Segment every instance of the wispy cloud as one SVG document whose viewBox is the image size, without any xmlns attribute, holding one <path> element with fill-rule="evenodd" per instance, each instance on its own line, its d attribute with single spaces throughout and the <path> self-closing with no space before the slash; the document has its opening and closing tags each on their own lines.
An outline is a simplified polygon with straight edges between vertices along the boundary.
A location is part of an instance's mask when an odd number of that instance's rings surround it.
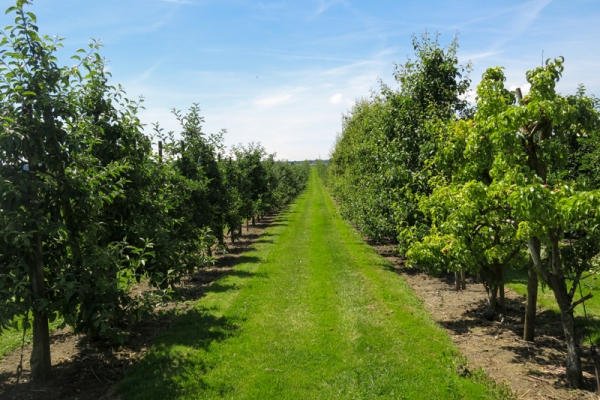
<svg viewBox="0 0 600 400">
<path fill-rule="evenodd" d="M 156 70 L 161 66 L 162 62 L 163 61 L 159 61 L 149 68 L 142 72 L 133 80 L 131 82 L 132 85 L 136 85 L 140 84 L 144 82 L 151 77 Z"/>
<path fill-rule="evenodd" d="M 553 1 L 551 0 L 532 0 L 522 6 L 520 18 L 518 20 L 517 29 L 520 33 L 527 29 L 538 17 L 543 10 Z"/>
<path fill-rule="evenodd" d="M 496 51 L 488 51 L 484 52 L 471 54 L 461 55 L 460 58 L 473 61 L 473 60 L 484 59 L 495 55 L 499 53 Z"/>
<path fill-rule="evenodd" d="M 256 105 L 269 107 L 272 106 L 284 103 L 292 97 L 291 93 L 285 95 L 271 97 L 258 100 L 255 103 Z"/>
<path fill-rule="evenodd" d="M 319 0 L 319 5 L 316 12 L 316 15 L 320 15 L 326 11 L 331 7 L 336 4 L 344 4 L 344 0 L 333 0 L 329 1 L 323 0 Z"/>
<path fill-rule="evenodd" d="M 505 31 L 509 34 L 504 34 L 500 40 L 495 43 L 494 48 L 499 48 L 519 37 L 528 30 L 528 29 L 539 17 L 542 12 L 553 0 L 531 0 L 521 5 L 505 10 L 506 13 L 515 14 L 514 23 Z"/>
</svg>

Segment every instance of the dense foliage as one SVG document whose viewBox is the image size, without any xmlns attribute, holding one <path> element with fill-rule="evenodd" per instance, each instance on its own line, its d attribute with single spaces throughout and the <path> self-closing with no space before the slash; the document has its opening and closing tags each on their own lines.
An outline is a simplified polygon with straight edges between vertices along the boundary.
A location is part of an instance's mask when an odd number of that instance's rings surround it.
<svg viewBox="0 0 600 400">
<path fill-rule="evenodd" d="M 426 161 L 435 149 L 434 127 L 456 115 L 464 115 L 469 113 L 467 102 L 463 99 L 469 84 L 469 79 L 463 76 L 470 68 L 458 66 L 457 53 L 458 45 L 456 39 L 445 49 L 440 47 L 437 36 L 434 40 L 426 32 L 421 39 L 413 38 L 413 45 L 417 59 L 396 67 L 395 77 L 400 85 L 398 91 L 382 84 L 381 90 L 370 98 L 358 101 L 349 114 L 344 116 L 341 135 L 337 139 L 330 160 L 330 186 L 339 203 L 344 216 L 354 221 L 364 234 L 376 240 L 397 238 L 397 226 L 421 228 L 425 222 L 418 208 L 418 194 L 430 192 Z"/>
<path fill-rule="evenodd" d="M 415 44 L 419 61 L 395 74 L 401 85 L 396 93 L 385 87 L 380 94 L 358 101 L 344 120 L 341 134 L 335 143 L 327 178 L 345 216 L 353 220 L 364 234 L 372 238 L 398 238 L 400 252 L 407 257 L 407 262 L 435 274 L 445 271 L 468 271 L 479 275 L 489 294 L 487 317 L 492 319 L 503 304 L 503 276 L 506 268 L 526 268 L 531 257 L 530 288 L 537 288 L 537 276 L 553 291 L 560 313 L 568 354 L 566 365 L 567 381 L 571 387 L 580 387 L 582 380 L 579 344 L 573 316 L 573 308 L 590 296 L 574 299 L 583 274 L 595 270 L 600 249 L 600 198 L 598 168 L 600 158 L 598 101 L 587 95 L 582 85 L 575 95 L 562 96 L 554 89 L 563 71 L 563 59 L 548 60 L 544 66 L 527 72 L 526 77 L 531 86 L 529 94 L 523 98 L 505 88 L 503 69 L 498 67 L 487 69 L 478 87 L 476 108 L 470 110 L 461 99 L 468 87 L 468 81 L 462 79 L 456 66 L 455 43 L 445 52 L 425 37 L 422 44 Z"/>
<path fill-rule="evenodd" d="M 79 63 L 73 67 L 59 67 L 56 53 L 63 39 L 39 35 L 35 15 L 23 9 L 29 2 L 19 0 L 6 12 L 15 15 L 14 24 L 1 31 L 0 50 L 0 331 L 23 320 L 23 329 L 29 329 L 31 314 L 34 340 L 31 364 L 33 378 L 41 380 L 48 378 L 51 368 L 48 322 L 59 316 L 76 331 L 120 341 L 127 322 L 139 320 L 157 303 L 153 297 L 166 295 L 183 276 L 211 263 L 213 248 L 224 248 L 224 234 L 229 230 L 233 241 L 240 233 L 241 222 L 281 209 L 305 187 L 309 171 L 308 164 L 291 165 L 287 162 L 277 161 L 258 144 L 234 147 L 229 154 L 223 146 L 223 134 L 207 135 L 203 132 L 199 106 L 193 105 L 187 114 L 173 111 L 181 124 L 181 132 L 164 134 L 157 125 L 157 137 L 147 137 L 137 116 L 139 104 L 126 98 L 123 89 L 108 85 L 105 61 L 99 54 L 100 44 L 94 43 L 72 56 Z M 132 295 L 131 287 L 143 281 L 156 290 L 137 296 Z"/>
</svg>

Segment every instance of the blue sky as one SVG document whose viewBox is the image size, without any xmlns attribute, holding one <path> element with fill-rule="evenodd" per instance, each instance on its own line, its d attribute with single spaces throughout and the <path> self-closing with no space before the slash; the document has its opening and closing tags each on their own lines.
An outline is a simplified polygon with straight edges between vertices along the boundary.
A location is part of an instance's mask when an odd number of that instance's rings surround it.
<svg viewBox="0 0 600 400">
<path fill-rule="evenodd" d="M 100 53 L 108 59 L 113 84 L 122 83 L 130 98 L 145 97 L 145 108 L 139 115 L 144 123 L 158 122 L 167 130 L 178 131 L 177 122 L 170 112 L 172 108 L 187 110 L 192 103 L 199 103 L 205 118 L 205 131 L 209 133 L 227 129 L 225 140 L 228 145 L 258 141 L 270 152 L 289 160 L 327 158 L 337 133 L 341 130 L 341 115 L 349 110 L 355 100 L 378 88 L 378 78 L 395 87 L 392 75 L 395 63 L 403 63 L 412 54 L 411 35 L 428 31 L 441 33 L 440 42 L 447 45 L 458 33 L 460 62 L 472 61 L 474 69 L 471 75 L 474 89 L 486 67 L 505 66 L 508 87 L 525 87 L 525 71 L 541 64 L 543 57 L 565 56 L 565 72 L 558 91 L 572 94 L 579 83 L 585 83 L 589 93 L 600 95 L 600 0 L 461 1 L 307 0 L 260 1 L 234 0 L 35 0 L 29 10 L 37 14 L 40 33 L 65 37 L 65 49 L 60 51 L 66 63 L 77 48 L 85 46 L 91 38 L 101 39 L 105 46 Z M 14 1 L 0 0 L 6 10 Z M 13 22 L 5 15 L 3 26 Z"/>
</svg>

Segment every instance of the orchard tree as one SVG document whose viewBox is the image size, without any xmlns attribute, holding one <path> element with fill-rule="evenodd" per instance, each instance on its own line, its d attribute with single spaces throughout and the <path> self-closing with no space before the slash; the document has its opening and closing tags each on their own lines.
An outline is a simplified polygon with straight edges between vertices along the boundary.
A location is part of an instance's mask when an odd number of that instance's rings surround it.
<svg viewBox="0 0 600 400">
<path fill-rule="evenodd" d="M 382 84 L 380 92 L 367 99 L 359 100 L 348 115 L 343 116 L 342 133 L 337 139 L 331 156 L 329 180 L 334 195 L 339 201 L 342 214 L 353 221 L 364 234 L 373 239 L 396 239 L 400 231 L 408 227 L 418 226 L 419 238 L 429 228 L 418 207 L 419 195 L 432 191 L 428 184 L 429 174 L 425 162 L 436 151 L 435 132 L 431 127 L 458 115 L 463 116 L 468 115 L 468 108 L 464 96 L 471 82 L 465 75 L 469 70 L 469 66 L 459 67 L 457 56 L 458 44 L 455 39 L 446 49 L 440 46 L 437 35 L 434 39 L 427 32 L 420 38 L 414 37 L 413 42 L 416 58 L 396 67 L 395 76 L 400 88 L 394 89 Z M 400 251 L 406 251 L 408 245 L 402 245 Z"/>
<path fill-rule="evenodd" d="M 531 86 L 530 92 L 519 104 L 500 109 L 478 110 L 482 123 L 480 129 L 485 129 L 493 146 L 493 163 L 490 173 L 495 187 L 507 193 L 506 203 L 518 224 L 517 238 L 527 244 L 536 271 L 545 284 L 552 290 L 560 311 L 567 349 L 566 373 L 568 385 L 578 389 L 582 383 L 580 352 L 573 312 L 575 307 L 590 298 L 590 294 L 576 300 L 577 289 L 583 274 L 595 268 L 592 260 L 600 250 L 600 233 L 597 229 L 600 219 L 600 191 L 590 189 L 563 172 L 570 157 L 570 143 L 577 138 L 593 135 L 599 127 L 599 118 L 594 106 L 594 100 L 586 96 L 582 89 L 574 96 L 562 96 L 556 93 L 555 86 L 563 71 L 563 58 L 547 61 L 545 66 L 529 71 L 526 76 Z M 493 83 L 505 81 L 500 69 L 490 69 L 483 77 L 488 84 L 485 90 L 479 92 L 480 102 L 495 98 L 503 87 Z"/>
<path fill-rule="evenodd" d="M 426 162 L 432 174 L 428 184 L 434 189 L 431 195 L 421 195 L 420 209 L 427 220 L 432 224 L 432 230 L 420 241 L 415 236 L 416 227 L 409 227 L 400 233 L 401 242 L 411 243 L 407 256 L 410 262 L 418 264 L 436 274 L 444 270 L 476 273 L 480 276 L 488 294 L 488 307 L 484 316 L 491 319 L 496 315 L 498 305 L 504 308 L 504 271 L 506 267 L 519 268 L 526 264 L 523 256 L 524 244 L 515 237 L 517 226 L 511 209 L 505 206 L 508 192 L 494 183 L 490 174 L 493 158 L 493 149 L 485 119 L 490 111 L 500 112 L 515 102 L 514 94 L 503 88 L 500 69 L 487 71 L 487 77 L 479 86 L 478 93 L 489 94 L 491 84 L 493 96 L 479 97 L 477 113 L 469 120 L 458 120 L 438 125 L 437 152 Z"/>
<path fill-rule="evenodd" d="M 265 166 L 262 161 L 267 154 L 263 146 L 259 143 L 249 143 L 247 146 L 239 145 L 232 148 L 234 154 L 236 159 L 239 176 L 239 182 L 238 191 L 241 201 L 240 213 L 242 218 L 255 224 L 255 217 L 258 215 L 261 208 L 262 198 L 268 189 L 267 184 L 267 179 Z"/>
<path fill-rule="evenodd" d="M 242 235 L 242 224 L 243 220 L 242 213 L 242 206 L 243 206 L 241 190 L 242 190 L 242 173 L 239 169 L 237 160 L 232 155 L 223 158 L 220 164 L 224 179 L 224 184 L 227 190 L 226 207 L 227 212 L 225 217 L 225 221 L 232 244 Z"/>
<path fill-rule="evenodd" d="M 484 315 L 488 319 L 493 319 L 498 311 L 498 306 L 504 313 L 504 271 L 507 267 L 520 268 L 525 264 L 523 243 L 515 239 L 517 229 L 510 214 L 510 210 L 502 205 L 506 197 L 498 188 L 474 180 L 463 184 L 455 184 L 437 187 L 430 196 L 423 197 L 420 205 L 423 212 L 432 220 L 432 228 L 421 241 L 413 241 L 407 253 L 408 262 L 425 268 L 433 276 L 445 271 L 467 271 L 480 276 L 488 295 L 487 309 Z"/>
<path fill-rule="evenodd" d="M 195 191 L 192 196 L 193 205 L 188 206 L 191 214 L 186 218 L 200 228 L 209 228 L 219 244 L 223 244 L 223 232 L 225 224 L 226 204 L 227 193 L 223 181 L 222 171 L 219 167 L 218 158 L 221 154 L 222 135 L 206 135 L 202 130 L 202 124 L 204 120 L 200 115 L 200 109 L 198 104 L 194 104 L 186 115 L 174 110 L 175 115 L 182 127 L 181 154 L 175 161 L 176 168 L 190 181 L 203 182 L 202 190 Z"/>
<path fill-rule="evenodd" d="M 34 14 L 23 9 L 29 2 L 21 0 L 6 12 L 15 14 L 15 23 L 2 31 L 0 63 L 0 100 L 2 104 L 0 132 L 0 206 L 1 214 L 0 259 L 2 263 L 2 281 L 12 284 L 1 289 L 0 296 L 8 312 L 0 315 L 0 326 L 5 327 L 20 314 L 25 316 L 23 329 L 28 327 L 27 316 L 31 310 L 33 318 L 33 349 L 31 357 L 31 370 L 34 381 L 47 379 L 51 371 L 48 319 L 61 312 L 67 319 L 85 311 L 85 299 L 91 287 L 101 292 L 108 287 L 117 288 L 112 297 L 105 293 L 103 298 L 107 304 L 120 295 L 117 285 L 121 277 L 113 275 L 105 279 L 103 272 L 113 268 L 135 269 L 143 257 L 137 249 L 132 249 L 123 239 L 103 245 L 97 240 L 104 235 L 103 209 L 123 194 L 123 173 L 129 167 L 123 159 L 103 163 L 92 150 L 102 142 L 102 129 L 93 113 L 87 113 L 83 98 L 95 91 L 104 92 L 103 81 L 97 78 L 103 74 L 103 62 L 97 52 L 99 44 L 91 44 L 87 52 L 82 50 L 83 57 L 73 56 L 81 62 L 74 68 L 58 67 L 55 54 L 63 39 L 39 35 Z M 101 329 L 105 327 L 111 311 L 84 317 Z M 140 257 L 129 258 L 123 253 L 131 249 Z"/>
<path fill-rule="evenodd" d="M 396 187 L 390 179 L 396 167 L 390 169 L 394 162 L 384 130 L 391 122 L 385 119 L 392 113 L 391 106 L 379 97 L 369 99 L 362 99 L 356 102 L 349 114 L 342 116 L 342 132 L 336 139 L 331 157 L 329 185 L 340 206 L 340 212 L 344 217 L 353 221 L 363 234 L 375 240 L 386 238 L 393 238 L 396 234 L 395 217 L 393 204 L 396 199 L 395 193 Z M 406 175 L 398 168 L 398 174 Z"/>
</svg>

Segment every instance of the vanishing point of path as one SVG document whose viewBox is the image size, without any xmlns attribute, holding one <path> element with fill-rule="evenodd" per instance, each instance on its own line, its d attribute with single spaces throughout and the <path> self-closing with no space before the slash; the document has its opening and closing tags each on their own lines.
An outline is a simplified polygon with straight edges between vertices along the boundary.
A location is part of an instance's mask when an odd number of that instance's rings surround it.
<svg viewBox="0 0 600 400">
<path fill-rule="evenodd" d="M 431 322 L 420 303 L 409 288 L 340 216 L 328 193 L 313 169 L 307 191 L 281 215 L 237 266 L 224 278 L 214 283 L 195 307 L 177 320 L 171 329 L 157 339 L 154 346 L 138 364 L 130 370 L 117 392 L 121 399 L 437 399 L 495 398 L 494 390 L 480 374 L 473 374 L 461 366 L 448 336 Z"/>
</svg>

